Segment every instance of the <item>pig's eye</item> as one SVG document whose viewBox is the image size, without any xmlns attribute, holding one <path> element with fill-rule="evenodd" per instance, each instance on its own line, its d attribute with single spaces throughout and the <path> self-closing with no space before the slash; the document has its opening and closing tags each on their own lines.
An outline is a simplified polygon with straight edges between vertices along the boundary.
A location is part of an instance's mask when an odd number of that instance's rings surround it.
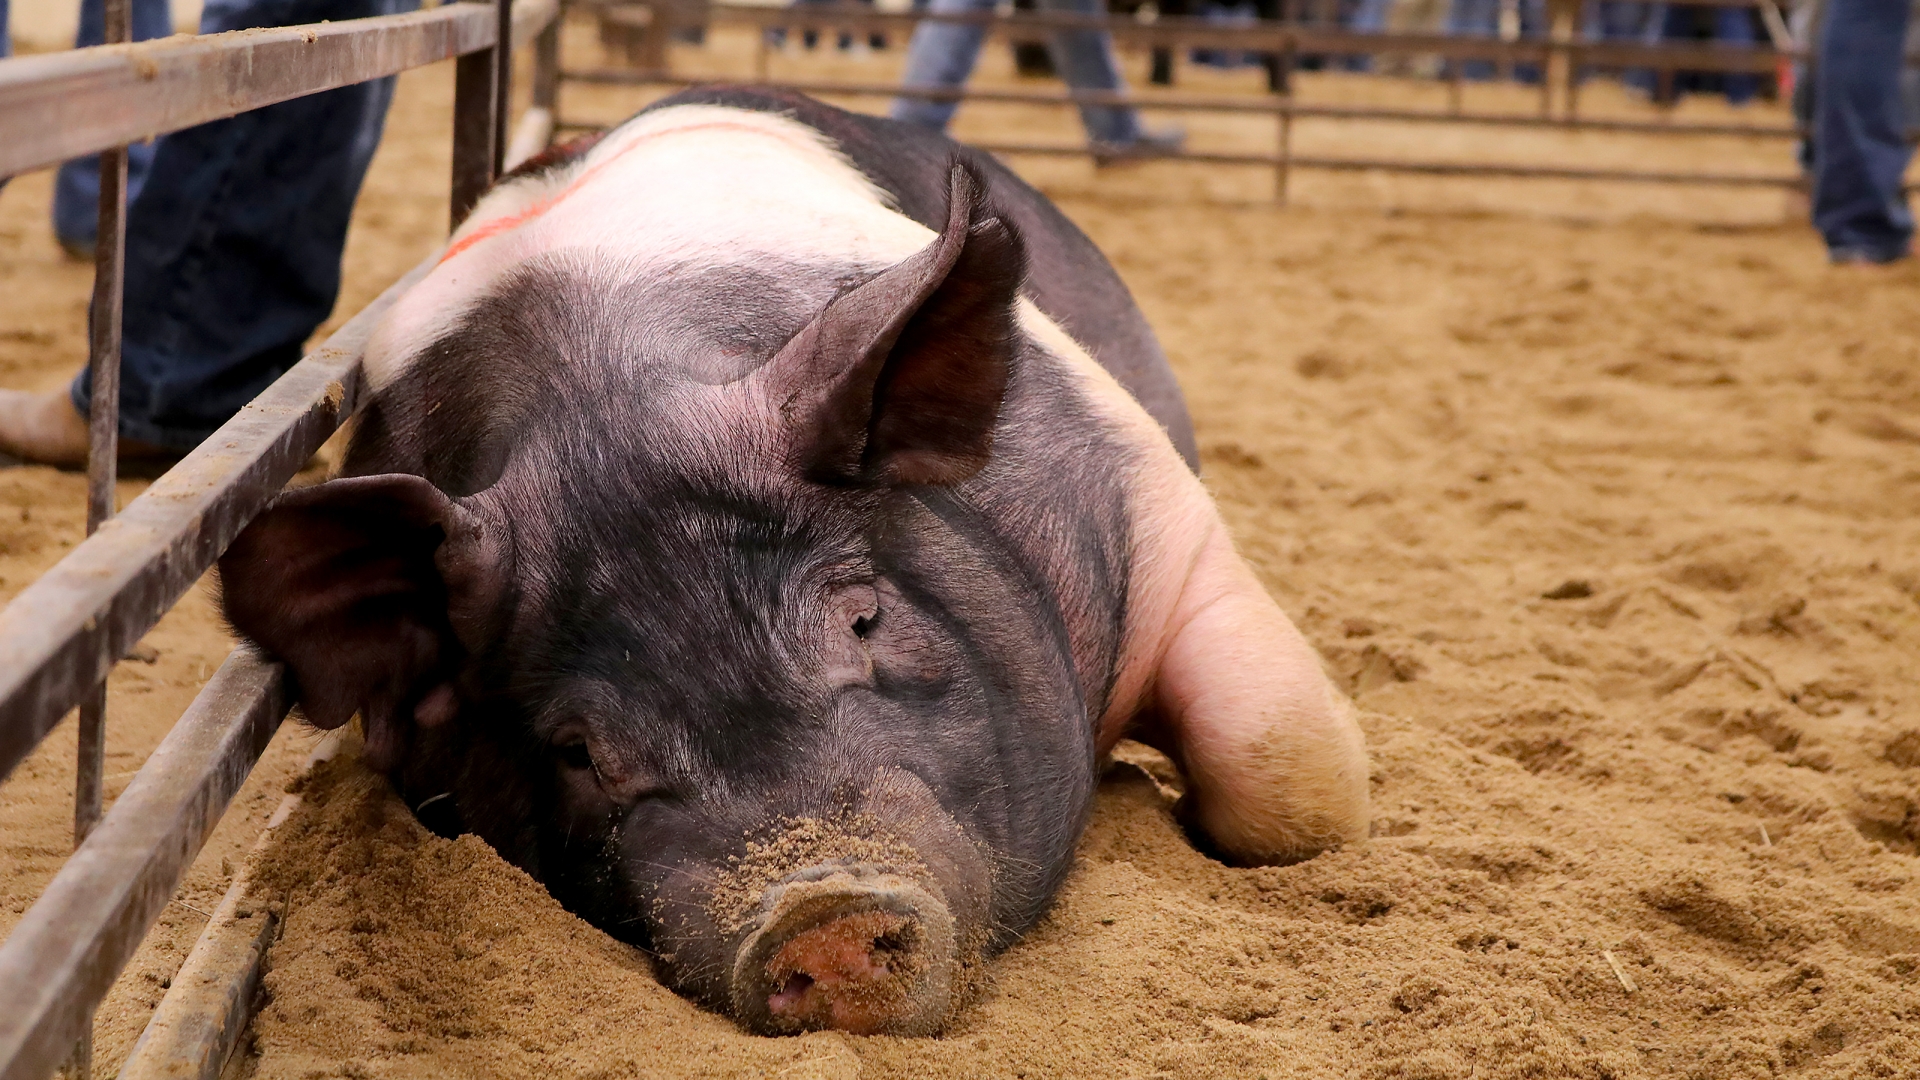
<svg viewBox="0 0 1920 1080">
<path fill-rule="evenodd" d="M 554 744 L 554 749 L 562 764 L 571 769 L 584 771 L 593 769 L 594 765 L 589 748 L 584 739 L 576 737 L 571 741 Z"/>
<path fill-rule="evenodd" d="M 877 619 L 877 613 L 869 615 L 862 615 L 856 618 L 852 625 L 853 632 L 856 636 L 864 639 L 871 633 Z"/>
</svg>

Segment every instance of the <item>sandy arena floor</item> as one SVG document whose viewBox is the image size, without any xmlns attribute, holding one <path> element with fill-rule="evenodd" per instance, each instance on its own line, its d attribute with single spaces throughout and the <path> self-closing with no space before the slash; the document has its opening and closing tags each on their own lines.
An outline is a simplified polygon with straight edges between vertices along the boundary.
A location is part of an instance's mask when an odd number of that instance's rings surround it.
<svg viewBox="0 0 1920 1080">
<path fill-rule="evenodd" d="M 1246 551 L 1360 707 L 1373 755 L 1374 840 L 1288 869 L 1228 870 L 1194 853 L 1169 820 L 1165 769 L 1145 755 L 1111 768 L 1075 873 L 1050 919 L 996 964 L 987 994 L 947 1039 L 751 1038 L 655 985 L 642 958 L 574 920 L 481 845 L 432 839 L 362 776 L 325 776 L 267 867 L 276 902 L 291 912 L 252 1049 L 235 1072 L 264 1077 L 1400 1077 L 1907 1077 L 1920 1069 L 1920 459 L 1920 266 L 1836 272 L 1806 228 L 1782 222 L 1778 195 L 1692 189 L 1302 174 L 1291 209 L 1271 205 L 1266 173 L 1165 165 L 1101 174 L 1078 162 L 1021 163 L 1111 255 L 1160 332 L 1189 393 L 1211 484 Z M 450 75 L 443 67 L 407 75 L 348 246 L 347 313 L 430 250 L 444 229 Z M 45 230 L 49 177 L 39 173 L 0 193 L 0 380 L 11 386 L 58 386 L 83 355 L 87 269 L 63 262 Z M 287 730 L 101 1012 L 99 1061 L 123 1057 L 313 735 Z M 109 796 L 119 791 L 229 646 L 200 591 L 149 635 L 154 661 L 124 664 L 113 685 Z M 11 927 L 66 853 L 73 750 L 66 727 L 0 788 L 0 932 Z M 10 596 L 78 541 L 82 480 L 41 468 L 0 471 L 0 592 Z M 1779 143 L 1687 149 L 1643 140 L 1636 162 L 1784 169 Z M 1071 117 L 965 112 L 961 134 L 1071 138 Z M 1412 100 L 1430 86 L 1336 75 L 1308 84 L 1327 99 Z M 1409 156 L 1490 152 L 1447 129 L 1408 129 L 1391 138 Z M 1504 135 L 1516 155 L 1549 158 L 1592 147 Z M 1195 126 L 1195 140 L 1254 140 L 1259 132 Z M 1004 51 L 990 49 L 988 79 L 1005 79 Z"/>
</svg>

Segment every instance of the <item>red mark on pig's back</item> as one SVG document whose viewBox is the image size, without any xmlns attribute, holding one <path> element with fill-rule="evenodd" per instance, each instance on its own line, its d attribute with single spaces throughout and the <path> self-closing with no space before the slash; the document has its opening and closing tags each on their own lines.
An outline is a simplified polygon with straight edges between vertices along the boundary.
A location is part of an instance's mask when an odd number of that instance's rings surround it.
<svg viewBox="0 0 1920 1080">
<path fill-rule="evenodd" d="M 735 121 L 713 121 L 705 123 L 672 128 L 638 136 L 609 157 L 589 167 L 560 190 L 515 213 L 488 221 L 449 246 L 436 265 L 442 264 L 486 239 L 514 229 L 546 213 L 575 193 L 590 180 L 636 148 L 669 135 L 718 129 L 739 131 L 779 139 L 780 135 L 761 126 Z M 509 180 L 537 169 L 571 153 L 583 154 L 588 152 L 604 138 L 606 133 L 597 133 L 574 141 L 530 160 L 502 179 Z"/>
</svg>

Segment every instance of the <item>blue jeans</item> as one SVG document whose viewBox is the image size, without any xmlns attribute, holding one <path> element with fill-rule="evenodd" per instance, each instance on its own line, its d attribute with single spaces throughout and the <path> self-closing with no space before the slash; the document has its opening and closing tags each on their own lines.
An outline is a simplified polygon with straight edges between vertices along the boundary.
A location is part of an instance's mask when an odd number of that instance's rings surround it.
<svg viewBox="0 0 1920 1080">
<path fill-rule="evenodd" d="M 1812 219 L 1835 259 L 1862 258 L 1881 263 L 1909 254 L 1915 221 L 1901 185 L 1912 152 L 1903 136 L 1903 112 L 1900 88 L 1903 49 L 1909 13 L 1908 0 L 1829 0 L 1815 69 Z"/>
<path fill-rule="evenodd" d="M 1667 22 L 1667 5 L 1663 3 L 1647 3 L 1636 0 L 1605 0 L 1587 8 L 1587 36 L 1601 40 L 1631 42 L 1650 45 L 1657 44 L 1662 40 Z M 1634 68 L 1621 72 L 1621 83 L 1651 93 L 1655 90 L 1656 77 L 1652 69 Z"/>
<path fill-rule="evenodd" d="M 1447 34 L 1464 36 L 1497 37 L 1500 0 L 1452 0 L 1447 21 Z M 1546 32 L 1545 0 L 1519 0 L 1520 37 L 1542 37 Z M 1494 63 L 1486 60 L 1467 60 L 1459 62 L 1462 77 L 1472 80 L 1488 80 L 1494 77 Z M 1514 77 L 1523 82 L 1538 82 L 1540 75 L 1537 64 L 1523 63 L 1514 66 Z"/>
<path fill-rule="evenodd" d="M 971 74 L 987 32 L 982 25 L 921 22 L 911 37 L 903 83 L 910 87 L 959 88 Z M 1069 86 L 1079 90 L 1125 92 L 1126 86 L 1111 46 L 1110 36 L 1103 31 L 1075 30 L 1052 33 L 1049 45 L 1055 67 Z M 1090 140 L 1124 145 L 1140 138 L 1141 128 L 1133 109 L 1107 106 L 1081 106 L 1080 115 Z M 957 108 L 957 101 L 895 98 L 890 111 L 892 118 L 944 132 Z M 993 11 L 995 0 L 931 0 L 926 9 L 936 15 Z M 1105 0 L 1038 0 L 1041 11 L 1092 14 L 1105 14 Z"/>
<path fill-rule="evenodd" d="M 351 210 L 381 133 L 393 90 L 390 78 L 303 97 L 161 137 L 144 186 L 130 207 L 126 246 L 120 427 L 124 436 L 183 451 L 191 449 L 298 360 L 306 338 L 330 313 L 339 291 L 341 257 Z M 419 0 L 206 0 L 201 33 L 357 18 L 413 10 Z M 72 400 L 84 416 L 91 401 L 84 371 L 71 385 Z"/>
<path fill-rule="evenodd" d="M 1344 0 L 1340 5 L 1340 21 L 1343 29 L 1357 32 L 1378 33 L 1386 31 L 1389 13 L 1394 0 Z M 1363 72 L 1372 70 L 1372 57 L 1368 55 L 1353 55 L 1345 58 L 1341 65 L 1350 71 Z"/>
<path fill-rule="evenodd" d="M 1758 44 L 1759 38 L 1754 11 L 1746 8 L 1719 7 L 1713 9 L 1714 29 L 1714 41 L 1718 44 L 1749 48 Z M 1726 73 L 1719 77 L 1720 88 L 1730 104 L 1741 105 L 1751 101 L 1759 91 L 1760 77 L 1751 73 Z"/>
<path fill-rule="evenodd" d="M 66 244 L 90 248 L 96 239 L 99 186 L 98 155 L 89 155 L 63 164 L 56 175 L 53 215 L 55 235 Z M 168 36 L 173 32 L 168 0 L 131 0 L 133 40 L 140 41 Z M 77 49 L 99 45 L 105 42 L 104 0 L 82 0 L 76 45 Z M 137 197 L 154 156 L 155 144 L 149 141 L 128 147 L 128 198 Z M 4 21 L 7 0 L 0 0 L 0 22 Z"/>
</svg>

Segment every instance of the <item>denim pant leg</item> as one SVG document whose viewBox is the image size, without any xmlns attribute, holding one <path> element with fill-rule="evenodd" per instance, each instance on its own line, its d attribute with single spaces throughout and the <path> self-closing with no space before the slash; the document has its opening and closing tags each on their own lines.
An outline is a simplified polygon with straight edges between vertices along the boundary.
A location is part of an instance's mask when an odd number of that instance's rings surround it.
<svg viewBox="0 0 1920 1080">
<path fill-rule="evenodd" d="M 1744 48 L 1754 48 L 1758 39 L 1754 23 L 1756 16 L 1751 8 L 1719 7 L 1714 10 L 1715 31 L 1714 40 L 1717 45 Z M 1721 80 L 1723 93 L 1730 104 L 1741 105 L 1751 101 L 1758 89 L 1758 76 L 1750 73 L 1726 73 Z"/>
<path fill-rule="evenodd" d="M 1071 30 L 1051 34 L 1049 45 L 1056 68 L 1070 88 L 1089 91 L 1125 92 L 1127 88 L 1112 46 L 1111 35 L 1103 31 Z M 1136 141 L 1141 133 L 1136 113 L 1130 108 L 1106 106 L 1081 106 L 1080 113 L 1089 140 L 1123 145 Z M 1105 0 L 1036 0 L 1041 11 L 1104 16 L 1107 12 Z"/>
<path fill-rule="evenodd" d="M 1341 22 L 1344 29 L 1367 33 L 1380 33 L 1386 30 L 1390 10 L 1394 0 L 1343 0 Z M 1363 72 L 1372 70 L 1372 56 L 1365 54 L 1347 56 L 1342 64 L 1348 71 Z"/>
<path fill-rule="evenodd" d="M 127 239 L 121 387 L 121 430 L 124 436 L 183 450 L 197 444 L 298 360 L 305 339 L 329 314 L 339 291 L 341 256 L 353 204 L 380 136 L 394 84 L 387 78 L 281 103 L 162 137 L 142 194 L 131 207 Z M 202 32 L 347 19 L 411 10 L 419 0 L 206 0 Z M 75 407 L 88 411 L 88 387 L 84 372 L 71 387 Z"/>
<path fill-rule="evenodd" d="M 1658 42 L 1665 19 L 1665 5 L 1644 3 L 1637 0 L 1606 0 L 1598 7 L 1595 36 L 1610 41 L 1628 41 L 1652 44 Z M 1622 71 L 1620 78 L 1624 85 L 1651 92 L 1655 83 L 1654 73 L 1649 69 L 1635 68 Z"/>
<path fill-rule="evenodd" d="M 1522 39 L 1534 38 L 1541 39 L 1549 36 L 1550 29 L 1547 23 L 1545 0 L 1518 0 L 1519 32 Z M 1539 64 L 1529 63 L 1517 63 L 1513 69 L 1514 77 L 1519 81 L 1530 84 L 1538 84 L 1543 76 Z"/>
<path fill-rule="evenodd" d="M 55 234 L 64 242 L 90 248 L 96 238 L 99 186 L 98 155 L 89 155 L 62 164 L 56 176 L 52 215 Z M 173 32 L 168 0 L 132 0 L 132 38 L 138 42 L 168 36 Z M 105 0 L 82 0 L 75 48 L 95 47 L 105 42 Z M 128 199 L 136 198 L 155 154 L 154 142 L 132 144 L 128 151 Z"/>
<path fill-rule="evenodd" d="M 909 43 L 903 85 L 920 88 L 958 88 L 964 85 L 973 69 L 987 33 L 982 25 L 924 22 L 917 24 Z M 957 101 L 914 98 L 895 98 L 890 109 L 891 118 L 943 132 L 959 107 Z M 924 10 L 934 14 L 958 14 L 993 11 L 994 0 L 930 0 Z"/>
<path fill-rule="evenodd" d="M 1835 257 L 1860 256 L 1883 262 L 1908 253 L 1915 222 L 1900 185 L 1912 151 L 1904 140 L 1900 82 L 1903 49 L 1909 13 L 1908 0 L 1829 0 L 1815 75 L 1814 176 L 1812 219 Z"/>
<path fill-rule="evenodd" d="M 1446 33 L 1458 36 L 1496 37 L 1498 29 L 1499 0 L 1452 0 L 1446 24 Z M 1479 59 L 1454 62 L 1459 64 L 1462 77 L 1472 80 L 1487 80 L 1493 78 L 1494 68 L 1490 61 Z"/>
</svg>

